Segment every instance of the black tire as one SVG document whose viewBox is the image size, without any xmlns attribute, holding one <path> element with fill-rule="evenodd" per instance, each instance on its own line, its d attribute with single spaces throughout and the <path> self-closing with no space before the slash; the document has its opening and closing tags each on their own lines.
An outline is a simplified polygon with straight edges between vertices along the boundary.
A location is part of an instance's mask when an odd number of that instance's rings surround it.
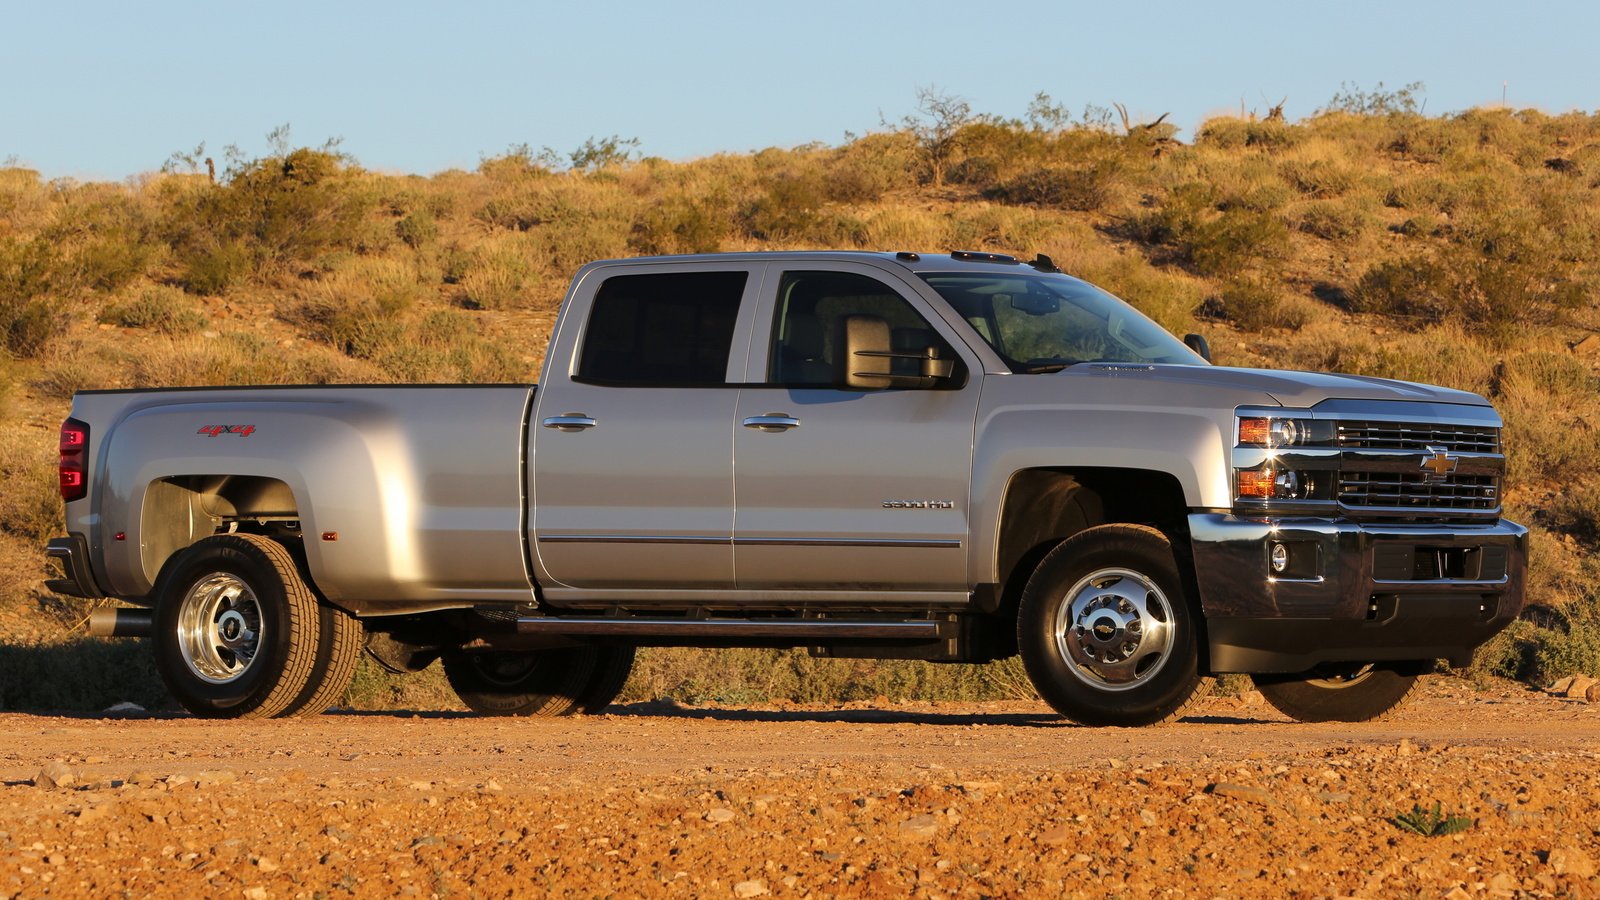
<svg viewBox="0 0 1600 900">
<path fill-rule="evenodd" d="M 342 696 L 353 678 L 364 643 L 364 629 L 359 621 L 345 611 L 319 600 L 318 615 L 318 642 L 316 659 L 310 679 L 299 695 L 279 716 L 284 717 L 304 717 L 322 714 Z"/>
<path fill-rule="evenodd" d="M 598 714 L 611 704 L 622 689 L 631 673 L 637 651 L 631 647 L 598 647 L 595 667 L 589 682 L 580 693 L 577 707 L 573 712 L 588 715 Z"/>
<path fill-rule="evenodd" d="M 1363 722 L 1387 719 L 1401 711 L 1422 684 L 1422 676 L 1432 669 L 1433 662 L 1428 660 L 1367 664 L 1351 663 L 1325 664 L 1309 672 L 1292 675 L 1253 675 L 1252 680 L 1267 701 L 1282 713 L 1302 722 Z"/>
<path fill-rule="evenodd" d="M 579 709 L 583 692 L 588 686 L 598 658 L 594 647 L 580 647 L 530 651 L 448 651 L 441 656 L 445 673 L 453 690 L 468 708 L 482 715 L 555 717 L 569 714 Z"/>
<path fill-rule="evenodd" d="M 1058 712 L 1082 724 L 1094 726 L 1144 726 L 1180 718 L 1203 694 L 1199 689 L 1209 680 L 1200 673 L 1198 621 L 1169 541 L 1160 531 L 1144 526 L 1117 524 L 1088 529 L 1062 543 L 1044 557 L 1025 587 L 1018 614 L 1018 642 L 1025 669 L 1040 695 Z"/>
<path fill-rule="evenodd" d="M 318 663 L 322 614 L 316 597 L 303 582 L 291 554 L 279 543 L 256 535 L 234 534 L 208 537 L 189 547 L 169 568 L 158 587 L 154 627 L 154 647 L 157 667 L 171 695 L 189 712 L 205 718 L 264 718 L 282 714 L 306 693 Z"/>
</svg>

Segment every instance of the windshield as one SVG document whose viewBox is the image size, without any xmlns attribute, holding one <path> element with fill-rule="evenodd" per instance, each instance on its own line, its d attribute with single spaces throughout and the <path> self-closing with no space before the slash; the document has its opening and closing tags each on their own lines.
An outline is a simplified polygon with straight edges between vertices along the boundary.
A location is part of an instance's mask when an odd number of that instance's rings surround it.
<svg viewBox="0 0 1600 900">
<path fill-rule="evenodd" d="M 921 273 L 923 277 L 1017 373 L 1053 372 L 1083 362 L 1161 363 L 1196 365 L 1205 362 L 1174 336 L 1120 300 L 1082 281 L 1059 275 L 1008 273 Z"/>
</svg>

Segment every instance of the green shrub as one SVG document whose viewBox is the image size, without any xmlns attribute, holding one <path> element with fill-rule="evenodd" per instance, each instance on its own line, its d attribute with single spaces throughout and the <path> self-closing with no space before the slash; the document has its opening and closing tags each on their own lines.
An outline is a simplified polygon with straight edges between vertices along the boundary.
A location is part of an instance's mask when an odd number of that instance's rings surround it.
<svg viewBox="0 0 1600 900">
<path fill-rule="evenodd" d="M 1443 318 L 1451 311 L 1445 307 L 1452 305 L 1453 279 L 1443 265 L 1431 258 L 1390 259 L 1376 264 L 1360 276 L 1348 293 L 1352 309 L 1359 312 L 1396 316 L 1415 316 L 1425 318 Z"/>
<path fill-rule="evenodd" d="M 412 248 L 420 248 L 435 243 L 439 239 L 440 230 L 433 212 L 426 209 L 420 209 L 410 213 L 396 223 L 395 230 L 400 239 Z"/>
<path fill-rule="evenodd" d="M 733 230 L 731 205 L 725 196 L 718 194 L 704 197 L 674 196 L 657 201 L 633 227 L 629 245 L 645 255 L 718 252 Z"/>
<path fill-rule="evenodd" d="M 56 337 L 67 329 L 68 316 L 64 299 L 55 293 L 54 277 L 59 258 L 47 241 L 0 238 L 0 349 L 20 357 L 36 357 Z"/>
<path fill-rule="evenodd" d="M 879 201 L 888 192 L 913 188 L 917 184 L 915 168 L 918 150 L 913 139 L 903 133 L 891 132 L 866 135 L 836 149 L 826 164 L 828 195 L 832 201 L 846 203 L 863 203 Z"/>
<path fill-rule="evenodd" d="M 1377 222 L 1371 214 L 1355 205 L 1340 201 L 1313 201 L 1300 212 L 1297 225 L 1299 230 L 1327 240 L 1348 240 L 1358 237 L 1370 229 Z"/>
<path fill-rule="evenodd" d="M 215 296 L 225 294 L 249 275 L 251 267 L 251 256 L 247 248 L 240 242 L 217 243 L 197 240 L 182 247 L 175 254 L 180 268 L 176 281 L 192 293 L 208 296 Z"/>
<path fill-rule="evenodd" d="M 1298 144 L 1304 139 L 1302 127 L 1279 121 L 1259 121 L 1228 117 L 1219 117 L 1208 120 L 1202 124 L 1196 140 L 1196 145 L 1226 150 L 1238 150 L 1244 148 L 1253 148 L 1268 152 L 1282 151 Z"/>
<path fill-rule="evenodd" d="M 1243 331 L 1258 332 L 1269 328 L 1298 327 L 1304 323 L 1301 317 L 1284 306 L 1277 290 L 1269 283 L 1253 279 L 1235 279 L 1230 281 L 1208 302 L 1207 307 L 1214 314 L 1230 322 Z"/>
<path fill-rule="evenodd" d="M 99 321 L 123 327 L 155 329 L 168 334 L 190 333 L 204 328 L 207 323 L 205 316 L 190 304 L 183 291 L 163 286 L 152 286 L 142 291 L 131 300 L 111 302 L 102 311 Z"/>
<path fill-rule="evenodd" d="M 273 275 L 320 265 L 329 253 L 359 249 L 377 233 L 368 222 L 378 205 L 378 193 L 361 185 L 362 173 L 345 157 L 330 151 L 302 148 L 275 156 L 243 162 L 229 170 L 227 182 L 184 198 L 171 208 L 165 227 L 183 272 L 182 282 L 197 293 L 223 293 L 248 272 Z"/>
<path fill-rule="evenodd" d="M 1501 373 L 1502 389 L 1514 389 L 1520 381 L 1523 389 L 1530 393 L 1543 395 L 1559 402 L 1566 396 L 1577 402 L 1593 401 L 1600 383 L 1588 367 L 1570 354 L 1547 351 L 1534 351 L 1516 355 L 1504 361 Z"/>
<path fill-rule="evenodd" d="M 820 218 L 819 211 L 829 201 L 820 180 L 803 177 L 780 177 L 770 184 L 763 195 L 756 198 L 747 205 L 742 215 L 747 233 L 759 239 L 773 241 L 791 240 L 802 236 L 817 224 Z"/>
<path fill-rule="evenodd" d="M 1306 196 L 1318 199 L 1329 199 L 1345 195 L 1358 184 L 1359 178 L 1356 172 L 1338 163 L 1325 159 L 1308 160 L 1289 160 L 1281 163 L 1280 172 L 1296 189 Z"/>
<path fill-rule="evenodd" d="M 1195 222 L 1179 241 L 1199 273 L 1214 276 L 1233 276 L 1268 261 L 1280 259 L 1288 253 L 1288 230 L 1281 219 L 1273 215 L 1241 210 L 1229 210 L 1216 217 Z"/>
<path fill-rule="evenodd" d="M 1571 535 L 1589 545 L 1600 544 L 1600 489 L 1588 486 L 1581 486 L 1569 490 L 1548 506 L 1546 512 L 1552 527 Z"/>
<path fill-rule="evenodd" d="M 460 280 L 464 301 L 473 308 L 490 310 L 513 309 L 526 305 L 528 290 L 539 280 L 539 274 L 530 258 L 528 242 L 505 242 L 486 244 L 474 256 L 472 263 Z"/>
<path fill-rule="evenodd" d="M 1541 640 L 1536 658 L 1535 682 L 1548 683 L 1572 675 L 1600 676 L 1600 622 L 1591 617 L 1583 620 L 1564 631 L 1548 631 Z"/>
<path fill-rule="evenodd" d="M 1085 212 L 1099 211 L 1111 203 L 1115 196 L 1124 165 L 1122 157 L 1111 157 L 1090 163 L 1083 167 L 1043 167 L 1029 170 L 992 188 L 989 195 L 1002 201 L 1016 203 L 1034 203 Z"/>
<path fill-rule="evenodd" d="M 0 531 L 23 539 L 37 546 L 63 533 L 63 508 L 57 480 L 56 459 L 53 443 L 42 440 L 28 441 L 7 432 L 5 441 L 0 442 L 0 481 L 7 487 L 0 494 Z M 35 434 L 30 430 L 26 435 L 31 438 Z"/>
</svg>

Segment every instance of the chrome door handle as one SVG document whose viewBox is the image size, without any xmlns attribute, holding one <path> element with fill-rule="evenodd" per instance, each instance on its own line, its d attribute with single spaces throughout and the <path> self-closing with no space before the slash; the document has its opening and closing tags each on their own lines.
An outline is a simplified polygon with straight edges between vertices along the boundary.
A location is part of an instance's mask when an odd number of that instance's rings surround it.
<svg viewBox="0 0 1600 900">
<path fill-rule="evenodd" d="M 800 426 L 800 420 L 783 413 L 769 413 L 765 415 L 749 417 L 744 419 L 742 424 L 746 427 L 772 433 L 781 432 Z"/>
<path fill-rule="evenodd" d="M 543 419 L 541 423 L 544 427 L 556 429 L 567 432 L 575 432 L 594 427 L 597 423 L 595 419 L 580 413 L 568 413 L 558 416 L 554 416 Z"/>
</svg>

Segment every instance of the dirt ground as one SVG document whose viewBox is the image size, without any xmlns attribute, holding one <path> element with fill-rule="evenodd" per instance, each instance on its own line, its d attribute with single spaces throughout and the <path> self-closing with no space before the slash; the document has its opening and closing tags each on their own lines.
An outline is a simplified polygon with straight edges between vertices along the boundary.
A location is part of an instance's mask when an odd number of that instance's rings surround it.
<svg viewBox="0 0 1600 900">
<path fill-rule="evenodd" d="M 445 897 L 1056 897 L 1333 898 L 1600 897 L 1600 705 L 1510 686 L 1483 689 L 1442 678 L 1394 722 L 1358 725 L 1292 724 L 1253 695 L 1209 699 L 1197 715 L 1170 726 L 1135 730 L 1077 728 L 1034 704 L 851 704 L 841 707 L 687 708 L 668 703 L 614 706 L 603 716 L 554 720 L 487 719 L 453 714 L 336 713 L 305 720 L 217 722 L 139 713 L 70 716 L 0 715 L 0 898 L 194 896 L 230 898 Z M 1431 837 L 1407 832 L 1394 819 L 1434 805 L 1462 831 Z"/>
</svg>

